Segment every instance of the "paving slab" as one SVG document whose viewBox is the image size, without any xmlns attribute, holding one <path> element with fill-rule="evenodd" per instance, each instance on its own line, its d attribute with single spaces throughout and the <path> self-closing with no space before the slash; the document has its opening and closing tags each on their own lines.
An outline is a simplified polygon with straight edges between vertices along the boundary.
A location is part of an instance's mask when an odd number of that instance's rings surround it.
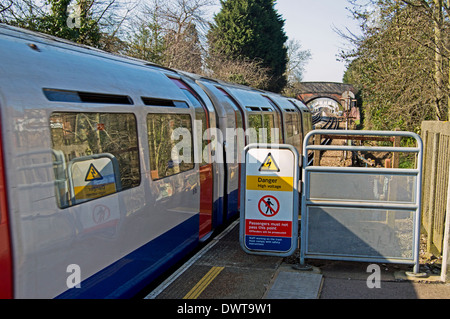
<svg viewBox="0 0 450 319">
<path fill-rule="evenodd" d="M 270 288 L 264 299 L 318 299 L 320 290 L 322 283 L 322 276 L 323 275 L 311 272 L 302 272 L 280 271 L 276 277 L 273 284 Z"/>
</svg>

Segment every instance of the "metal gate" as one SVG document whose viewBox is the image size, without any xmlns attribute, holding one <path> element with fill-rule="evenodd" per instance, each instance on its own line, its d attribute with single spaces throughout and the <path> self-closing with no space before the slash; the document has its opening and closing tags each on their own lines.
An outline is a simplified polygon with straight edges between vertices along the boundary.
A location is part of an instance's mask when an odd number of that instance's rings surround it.
<svg viewBox="0 0 450 319">
<path fill-rule="evenodd" d="M 342 131 L 314 130 L 304 138 L 303 154 L 313 151 L 378 152 L 409 153 L 417 154 L 415 169 L 350 167 L 308 166 L 308 155 L 303 158 L 303 190 L 301 208 L 301 238 L 300 263 L 304 264 L 305 259 L 325 259 L 408 264 L 413 264 L 415 274 L 419 271 L 419 253 L 421 206 L 422 157 L 423 149 L 422 140 L 417 134 L 408 132 L 364 131 Z M 349 140 L 356 136 L 365 137 L 408 137 L 416 140 L 416 147 L 325 145 L 312 145 L 308 142 L 313 140 L 312 135 L 349 135 Z"/>
</svg>

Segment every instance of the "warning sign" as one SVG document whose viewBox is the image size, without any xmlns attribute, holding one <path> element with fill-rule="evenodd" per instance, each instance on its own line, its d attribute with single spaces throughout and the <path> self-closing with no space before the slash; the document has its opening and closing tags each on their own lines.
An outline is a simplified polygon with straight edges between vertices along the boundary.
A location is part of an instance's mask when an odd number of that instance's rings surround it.
<svg viewBox="0 0 450 319">
<path fill-rule="evenodd" d="M 293 177 L 281 177 L 275 176 L 271 177 L 259 176 L 247 176 L 247 190 L 258 190 L 273 191 L 277 191 L 286 192 L 284 191 L 292 192 L 293 188 Z"/>
<path fill-rule="evenodd" d="M 77 203 L 111 194 L 117 191 L 120 181 L 117 170 L 114 163 L 118 161 L 111 155 L 107 154 L 99 155 L 76 158 L 69 163 L 69 179 L 71 187 L 71 198 Z"/>
<path fill-rule="evenodd" d="M 278 213 L 280 209 L 280 203 L 274 196 L 268 195 L 261 198 L 258 204 L 258 208 L 261 214 L 267 217 L 273 217 L 278 214 Z"/>
<path fill-rule="evenodd" d="M 246 220 L 246 227 L 248 235 L 257 236 L 271 236 L 286 237 L 288 238 L 292 236 L 292 222 L 288 221 L 284 222 L 272 221 L 250 220 Z"/>
<path fill-rule="evenodd" d="M 87 174 L 85 178 L 85 181 L 90 181 L 99 180 L 103 179 L 102 175 L 100 173 L 95 167 L 92 163 L 91 163 Z"/>
<path fill-rule="evenodd" d="M 262 171 L 272 171 L 279 172 L 280 170 L 278 166 L 274 160 L 271 153 L 269 153 L 264 161 L 261 166 L 259 170 Z"/>
<path fill-rule="evenodd" d="M 298 227 L 298 153 L 291 145 L 274 145 L 270 147 L 255 144 L 245 147 L 245 163 L 241 180 L 245 181 L 241 197 L 241 221 L 240 238 L 241 246 L 247 253 L 276 256 L 291 256 L 297 247 Z"/>
</svg>

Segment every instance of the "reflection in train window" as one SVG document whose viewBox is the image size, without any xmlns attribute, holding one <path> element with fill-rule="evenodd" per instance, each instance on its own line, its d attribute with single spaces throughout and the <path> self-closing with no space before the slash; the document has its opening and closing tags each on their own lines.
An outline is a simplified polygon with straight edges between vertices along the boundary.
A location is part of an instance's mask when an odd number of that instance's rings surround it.
<svg viewBox="0 0 450 319">
<path fill-rule="evenodd" d="M 249 143 L 258 143 L 258 141 L 259 136 L 262 132 L 261 130 L 263 126 L 261 114 L 259 112 L 255 114 L 249 114 L 248 119 L 249 125 L 249 129 L 247 130 L 247 134 L 249 138 Z M 260 143 L 264 143 L 261 141 L 259 141 Z"/>
<path fill-rule="evenodd" d="M 198 136 L 199 146 L 201 143 L 201 150 L 199 147 L 199 157 L 202 161 L 201 166 L 205 165 L 209 163 L 208 156 L 203 156 L 203 151 L 207 149 L 207 154 L 211 154 L 210 149 L 210 142 L 209 131 L 207 131 L 208 127 L 208 119 L 202 104 L 196 96 L 192 92 L 185 88 L 182 88 L 182 92 L 187 96 L 190 101 L 194 106 L 195 110 L 195 117 L 196 121 L 201 121 L 201 127 L 196 127 Z"/>
<path fill-rule="evenodd" d="M 299 122 L 299 117 L 297 113 L 287 113 L 285 114 L 286 122 L 286 127 L 287 137 L 286 141 L 287 143 L 292 145 L 298 149 L 296 150 L 300 150 L 301 145 L 300 142 L 301 137 L 300 133 Z"/>
<path fill-rule="evenodd" d="M 50 124 L 53 154 L 53 162 L 55 177 L 55 188 L 58 205 L 63 208 L 129 188 L 138 186 L 140 182 L 140 169 L 138 149 L 136 117 L 132 114 L 112 113 L 92 113 L 54 112 L 50 118 Z"/>
<path fill-rule="evenodd" d="M 189 170 L 194 168 L 194 162 L 192 138 L 192 129 L 191 118 L 189 114 L 148 114 L 147 118 L 148 140 L 149 144 L 150 160 L 151 176 L 153 180 L 157 180 L 163 178 Z"/>
<path fill-rule="evenodd" d="M 280 129 L 276 127 L 275 123 L 274 116 L 273 114 L 263 114 L 264 126 L 267 130 L 267 143 L 281 143 L 280 137 L 281 139 Z"/>
</svg>

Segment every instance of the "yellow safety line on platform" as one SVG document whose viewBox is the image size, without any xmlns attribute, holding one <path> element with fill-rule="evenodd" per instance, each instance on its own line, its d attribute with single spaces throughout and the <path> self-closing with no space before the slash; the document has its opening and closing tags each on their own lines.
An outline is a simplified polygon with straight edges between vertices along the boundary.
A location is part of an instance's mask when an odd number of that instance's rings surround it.
<svg viewBox="0 0 450 319">
<path fill-rule="evenodd" d="M 185 299 L 197 299 L 200 295 L 206 288 L 219 274 L 224 268 L 225 267 L 212 267 L 206 275 L 182 298 Z"/>
</svg>

